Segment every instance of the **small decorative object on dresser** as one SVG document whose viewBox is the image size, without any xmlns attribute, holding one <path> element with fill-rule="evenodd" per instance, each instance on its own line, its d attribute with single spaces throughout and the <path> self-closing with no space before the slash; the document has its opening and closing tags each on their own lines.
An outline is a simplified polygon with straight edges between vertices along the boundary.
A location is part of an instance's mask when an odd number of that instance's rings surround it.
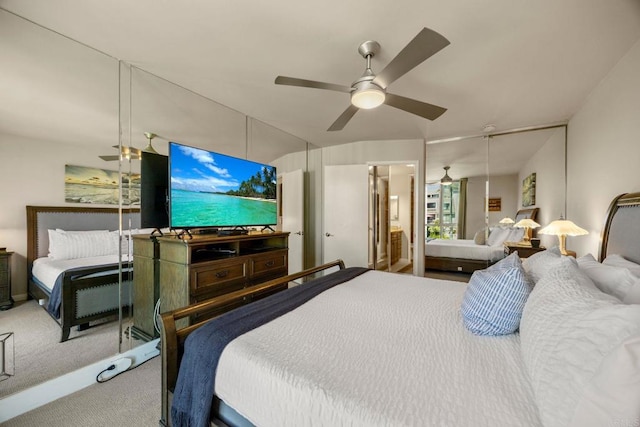
<svg viewBox="0 0 640 427">
<path fill-rule="evenodd" d="M 0 251 L 0 310 L 6 310 L 12 308 L 14 303 L 11 294 L 11 257 L 13 253 L 6 251 L 6 248 L 1 248 Z"/>
<path fill-rule="evenodd" d="M 516 251 L 517 251 L 520 258 L 527 258 L 535 253 L 540 252 L 546 250 L 546 248 L 539 246 L 539 241 L 537 248 L 530 244 L 526 244 L 519 242 L 505 242 L 504 245 L 505 255 L 508 255 Z"/>
</svg>

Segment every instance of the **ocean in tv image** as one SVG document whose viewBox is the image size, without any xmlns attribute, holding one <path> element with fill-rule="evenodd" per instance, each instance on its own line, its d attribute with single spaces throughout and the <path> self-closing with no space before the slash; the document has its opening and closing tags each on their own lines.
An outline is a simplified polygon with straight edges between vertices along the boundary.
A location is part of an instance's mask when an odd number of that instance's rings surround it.
<svg viewBox="0 0 640 427">
<path fill-rule="evenodd" d="M 274 225 L 277 221 L 276 186 L 276 171 L 274 167 L 171 142 L 170 147 L 170 219 L 172 228 L 183 228 Z"/>
</svg>

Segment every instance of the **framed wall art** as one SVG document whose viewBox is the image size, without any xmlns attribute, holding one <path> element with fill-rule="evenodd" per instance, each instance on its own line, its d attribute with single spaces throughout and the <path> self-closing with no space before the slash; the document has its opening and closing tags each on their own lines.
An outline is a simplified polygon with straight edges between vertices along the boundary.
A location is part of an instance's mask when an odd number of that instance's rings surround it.
<svg viewBox="0 0 640 427">
<path fill-rule="evenodd" d="M 536 179 L 536 173 L 532 173 L 524 179 L 522 185 L 522 206 L 525 207 L 535 205 L 536 201 L 535 199 Z"/>
</svg>

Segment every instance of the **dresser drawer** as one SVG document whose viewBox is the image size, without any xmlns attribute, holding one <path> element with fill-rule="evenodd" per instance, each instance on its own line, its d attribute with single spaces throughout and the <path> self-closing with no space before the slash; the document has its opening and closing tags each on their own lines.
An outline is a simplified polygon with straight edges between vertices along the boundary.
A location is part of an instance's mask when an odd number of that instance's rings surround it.
<svg viewBox="0 0 640 427">
<path fill-rule="evenodd" d="M 220 294 L 235 290 L 234 288 L 241 289 L 243 283 L 247 280 L 248 274 L 247 262 L 246 259 L 234 259 L 223 262 L 218 261 L 213 264 L 205 264 L 192 267 L 190 278 L 191 289 L 193 294 L 197 294 L 206 293 L 212 296 L 217 293 L 216 290 L 221 290 Z"/>
<path fill-rule="evenodd" d="M 286 274 L 287 266 L 287 250 L 278 250 L 251 257 L 249 261 L 250 265 L 250 278 L 252 279 L 284 273 Z"/>
</svg>

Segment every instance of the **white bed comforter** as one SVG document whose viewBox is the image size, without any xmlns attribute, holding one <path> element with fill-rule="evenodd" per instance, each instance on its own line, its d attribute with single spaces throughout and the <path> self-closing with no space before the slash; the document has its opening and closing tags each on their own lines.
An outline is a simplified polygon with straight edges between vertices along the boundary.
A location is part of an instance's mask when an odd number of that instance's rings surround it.
<svg viewBox="0 0 640 427">
<path fill-rule="evenodd" d="M 456 258 L 494 262 L 504 258 L 504 247 L 501 245 L 493 246 L 476 244 L 474 240 L 462 239 L 437 239 L 426 242 L 425 254 L 428 256 L 452 258 Z"/>
<path fill-rule="evenodd" d="M 108 255 L 104 256 L 60 260 L 56 260 L 48 257 L 44 257 L 34 260 L 32 270 L 32 276 L 51 291 L 52 290 L 59 275 L 65 271 L 74 268 L 106 265 L 113 264 L 118 262 L 118 255 Z M 123 256 L 123 262 L 127 261 L 126 256 Z"/>
<path fill-rule="evenodd" d="M 345 284 L 336 286 L 289 313 L 232 341 L 222 353 L 216 376 L 215 390 L 217 395 L 241 414 L 258 426 L 399 426 L 537 426 L 541 425 L 520 353 L 519 336 L 489 337 L 474 336 L 463 327 L 459 307 L 467 284 L 370 271 Z"/>
</svg>

